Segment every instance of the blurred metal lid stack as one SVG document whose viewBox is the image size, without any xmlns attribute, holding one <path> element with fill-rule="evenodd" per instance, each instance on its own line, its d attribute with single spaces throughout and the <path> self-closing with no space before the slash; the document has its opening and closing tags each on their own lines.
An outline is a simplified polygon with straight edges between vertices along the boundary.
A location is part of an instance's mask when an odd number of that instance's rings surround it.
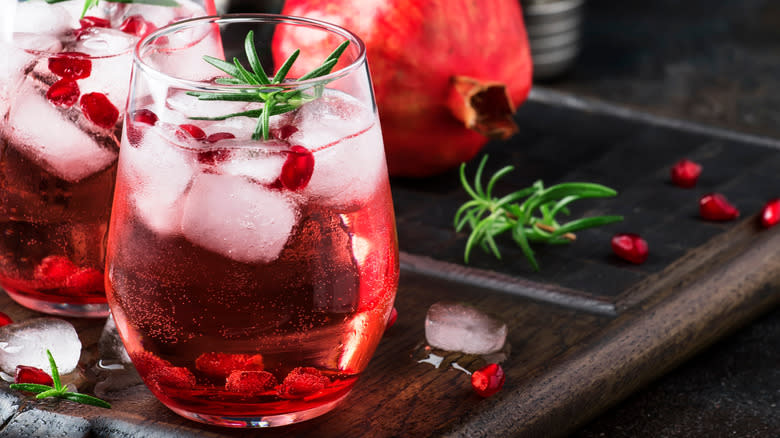
<svg viewBox="0 0 780 438">
<path fill-rule="evenodd" d="M 534 67 L 534 79 L 548 79 L 553 78 L 567 71 L 573 63 L 580 50 L 581 31 L 585 0 L 520 0 L 522 6 Z"/>
</svg>

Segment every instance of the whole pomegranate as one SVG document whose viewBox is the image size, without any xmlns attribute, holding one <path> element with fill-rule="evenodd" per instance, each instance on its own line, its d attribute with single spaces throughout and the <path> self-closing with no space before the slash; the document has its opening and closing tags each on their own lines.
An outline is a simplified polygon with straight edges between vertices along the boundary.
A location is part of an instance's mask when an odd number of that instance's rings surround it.
<svg viewBox="0 0 780 438">
<path fill-rule="evenodd" d="M 527 98 L 531 84 L 532 66 L 526 33 L 518 0 L 286 0 L 282 13 L 324 20 L 352 30 L 365 42 L 381 120 L 390 174 L 400 176 L 427 176 L 442 172 L 472 158 L 490 138 L 507 138 L 518 130 L 512 119 L 515 108 Z M 277 33 L 274 43 L 277 65 L 297 47 L 307 54 L 319 54 L 298 60 L 300 67 L 313 68 L 332 51 L 336 44 L 330 41 L 307 40 L 304 33 L 294 35 Z"/>
</svg>

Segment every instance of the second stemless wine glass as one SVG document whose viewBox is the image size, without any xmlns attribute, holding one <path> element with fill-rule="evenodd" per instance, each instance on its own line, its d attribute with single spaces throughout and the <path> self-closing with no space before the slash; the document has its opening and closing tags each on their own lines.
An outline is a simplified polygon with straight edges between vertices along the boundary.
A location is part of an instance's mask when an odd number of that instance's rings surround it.
<svg viewBox="0 0 780 438">
<path fill-rule="evenodd" d="M 108 223 L 124 109 L 127 98 L 133 47 L 141 36 L 174 20 L 213 13 L 213 0 L 165 2 L 161 5 L 122 3 L 103 1 L 87 10 L 83 18 L 84 0 L 72 0 L 47 3 L 42 0 L 3 0 L 0 4 L 0 284 L 15 301 L 37 311 L 70 316 L 105 317 L 108 312 L 104 289 L 104 244 Z"/>
<path fill-rule="evenodd" d="M 385 329 L 397 288 L 398 264 L 394 219 L 382 139 L 362 42 L 351 32 L 316 20 L 257 14 L 186 20 L 153 33 L 136 47 L 132 84 L 119 163 L 107 252 L 107 295 L 118 330 L 137 370 L 156 397 L 175 412 L 197 421 L 235 427 L 262 427 L 282 425 L 309 419 L 329 411 L 349 393 L 366 366 Z M 322 52 L 303 52 L 294 56 L 296 41 L 313 38 L 322 41 Z M 203 61 L 203 54 L 224 60 L 223 52 L 230 61 Z M 334 69 L 338 53 L 329 55 L 338 46 L 344 51 Z M 293 54 L 293 64 L 283 62 Z"/>
</svg>

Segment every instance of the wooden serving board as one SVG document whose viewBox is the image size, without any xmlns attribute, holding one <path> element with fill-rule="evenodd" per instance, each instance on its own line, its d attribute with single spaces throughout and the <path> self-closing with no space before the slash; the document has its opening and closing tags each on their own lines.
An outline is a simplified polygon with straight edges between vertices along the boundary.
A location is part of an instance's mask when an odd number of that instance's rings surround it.
<svg viewBox="0 0 780 438">
<path fill-rule="evenodd" d="M 578 201 L 572 215 L 624 214 L 625 222 L 578 233 L 578 240 L 569 246 L 535 247 L 542 271 L 533 272 L 522 254 L 508 239 L 499 242 L 503 260 L 476 251 L 470 265 L 462 263 L 466 235 L 453 232 L 452 221 L 456 208 L 466 200 L 455 171 L 429 180 L 393 180 L 403 274 L 397 296 L 398 321 L 386 334 L 364 376 L 342 406 L 327 415 L 301 424 L 271 430 L 249 431 L 204 426 L 178 417 L 157 401 L 142 385 L 126 391 L 109 411 L 58 400 L 35 401 L 2 385 L 0 392 L 0 436 L 122 437 L 263 436 L 362 437 L 413 436 L 561 436 L 573 429 L 726 334 L 780 303 L 780 228 L 760 229 L 755 215 L 766 200 L 780 195 L 780 150 L 776 142 L 625 112 L 537 88 L 516 116 L 521 132 L 511 140 L 487 146 L 489 172 L 511 163 L 516 169 L 495 190 L 500 195 L 543 179 L 548 184 L 577 180 L 603 183 L 620 191 L 618 198 Z M 508 323 L 509 332 L 502 365 L 508 375 L 502 392 L 483 400 L 472 393 L 468 376 L 457 367 L 473 370 L 496 358 L 452 354 L 426 349 L 423 324 L 428 306 L 439 301 L 461 301 L 493 314 Z M 648 239 L 651 255 L 645 265 L 630 265 L 610 254 L 609 238 L 618 231 L 636 232 Z M 720 191 L 737 204 L 744 216 L 729 223 L 704 222 L 698 218 L 698 197 L 709 191 Z M 668 168 L 683 156 L 700 162 L 705 169 L 696 189 L 681 189 L 669 184 Z M 74 320 L 85 348 L 80 365 L 87 371 L 97 359 L 97 342 L 104 321 Z M 15 319 L 35 316 L 2 295 L 0 307 Z M 438 368 L 424 360 L 432 353 L 444 357 Z M 88 380 L 80 388 L 91 388 Z"/>
</svg>

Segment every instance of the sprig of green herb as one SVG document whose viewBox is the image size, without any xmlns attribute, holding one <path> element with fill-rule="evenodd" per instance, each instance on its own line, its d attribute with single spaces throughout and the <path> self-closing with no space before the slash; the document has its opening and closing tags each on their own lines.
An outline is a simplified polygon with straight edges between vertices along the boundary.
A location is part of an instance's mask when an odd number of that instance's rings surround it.
<svg viewBox="0 0 780 438">
<path fill-rule="evenodd" d="M 116 3 L 123 3 L 128 4 L 135 3 L 161 6 L 174 7 L 180 5 L 174 0 L 107 0 L 105 1 Z M 98 5 L 100 0 L 85 0 L 85 1 L 80 18 L 83 18 L 88 10 Z M 45 0 L 47 3 L 52 4 L 61 2 L 69 0 Z"/>
<path fill-rule="evenodd" d="M 25 383 L 15 383 L 8 386 L 12 389 L 35 393 L 37 399 L 41 399 L 49 397 L 57 397 L 84 404 L 107 408 L 111 408 L 110 404 L 101 399 L 88 395 L 75 392 L 70 392 L 61 383 L 59 372 L 51 353 L 48 349 L 46 350 L 52 373 L 53 386 L 39 384 Z"/>
<path fill-rule="evenodd" d="M 216 83 L 226 85 L 245 85 L 249 88 L 238 88 L 231 92 L 187 92 L 203 101 L 228 101 L 259 102 L 263 104 L 261 109 L 252 110 L 215 117 L 191 117 L 197 120 L 224 120 L 228 118 L 244 116 L 257 119 L 256 127 L 252 136 L 253 140 L 267 140 L 269 136 L 269 121 L 271 116 L 293 111 L 302 105 L 318 98 L 322 95 L 324 83 L 314 85 L 312 94 L 307 94 L 301 89 L 286 91 L 282 87 L 274 86 L 282 83 L 300 54 L 300 49 L 293 52 L 282 65 L 273 77 L 269 78 L 263 68 L 255 47 L 253 31 L 249 31 L 246 37 L 244 47 L 251 71 L 247 70 L 235 56 L 232 63 L 208 56 L 204 56 L 205 61 L 231 77 L 217 78 Z M 344 41 L 317 67 L 300 77 L 298 81 L 319 77 L 330 73 L 349 44 L 349 41 Z"/>
<path fill-rule="evenodd" d="M 559 213 L 570 214 L 567 206 L 578 199 L 611 197 L 617 194 L 615 190 L 599 184 L 589 183 L 564 183 L 545 188 L 542 181 L 538 180 L 531 186 L 499 198 L 493 197 L 493 190 L 498 180 L 513 170 L 513 166 L 506 166 L 499 170 L 490 178 L 486 187 L 482 186 L 482 174 L 488 158 L 486 154 L 481 161 L 476 172 L 473 188 L 468 182 L 465 172 L 466 163 L 460 166 L 460 177 L 462 185 L 472 199 L 461 206 L 456 213 L 454 220 L 456 232 L 469 227 L 471 232 L 467 241 L 463 260 L 468 263 L 470 253 L 477 245 L 487 252 L 492 252 L 496 258 L 501 259 L 501 255 L 496 242 L 496 237 L 506 232 L 510 232 L 513 240 L 518 244 L 535 270 L 540 270 L 530 244 L 534 242 L 553 244 L 568 244 L 576 238 L 572 233 L 579 230 L 604 225 L 623 220 L 622 216 L 603 216 L 582 218 L 562 224 L 555 218 Z"/>
</svg>

